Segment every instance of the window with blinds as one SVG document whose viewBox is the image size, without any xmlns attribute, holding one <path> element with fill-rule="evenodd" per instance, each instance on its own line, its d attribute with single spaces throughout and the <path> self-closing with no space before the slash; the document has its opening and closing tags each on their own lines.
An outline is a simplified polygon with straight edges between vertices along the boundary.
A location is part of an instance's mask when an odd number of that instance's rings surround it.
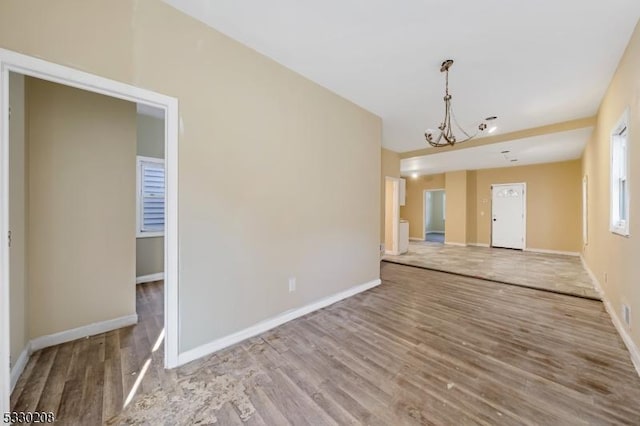
<svg viewBox="0 0 640 426">
<path fill-rule="evenodd" d="M 611 184 L 610 213 L 611 218 L 610 231 L 625 236 L 629 236 L 629 193 L 628 170 L 629 163 L 628 150 L 628 109 L 612 133 L 611 138 L 611 155 L 610 180 Z"/>
<path fill-rule="evenodd" d="M 160 159 L 137 156 L 138 196 L 138 237 L 151 236 L 160 236 L 164 234 L 165 216 L 165 169 L 164 160 Z"/>
</svg>

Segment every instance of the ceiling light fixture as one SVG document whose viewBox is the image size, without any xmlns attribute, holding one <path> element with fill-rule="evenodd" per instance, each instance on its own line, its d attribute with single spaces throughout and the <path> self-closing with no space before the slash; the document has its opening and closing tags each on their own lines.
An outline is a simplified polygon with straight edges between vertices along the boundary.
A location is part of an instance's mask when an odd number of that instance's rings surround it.
<svg viewBox="0 0 640 426">
<path fill-rule="evenodd" d="M 415 172 L 411 174 L 411 177 L 415 179 L 417 179 L 419 175 L 417 175 L 419 174 Z"/>
<path fill-rule="evenodd" d="M 498 117 L 489 117 L 484 121 L 478 125 L 478 130 L 475 134 L 471 135 L 464 130 L 458 123 L 452 109 L 451 102 L 452 97 L 449 93 L 449 70 L 453 64 L 453 60 L 449 59 L 444 61 L 441 65 L 440 71 L 445 73 L 445 94 L 444 98 L 445 106 L 445 115 L 443 120 L 439 127 L 439 135 L 434 136 L 434 130 L 426 130 L 425 135 L 426 141 L 432 146 L 437 147 L 452 146 L 456 143 L 464 142 L 472 139 L 487 128 L 487 121 L 494 120 Z M 458 141 L 453 131 L 452 120 L 455 125 L 467 138 L 460 140 Z M 494 126 L 490 130 L 490 134 L 498 128 Z"/>
</svg>

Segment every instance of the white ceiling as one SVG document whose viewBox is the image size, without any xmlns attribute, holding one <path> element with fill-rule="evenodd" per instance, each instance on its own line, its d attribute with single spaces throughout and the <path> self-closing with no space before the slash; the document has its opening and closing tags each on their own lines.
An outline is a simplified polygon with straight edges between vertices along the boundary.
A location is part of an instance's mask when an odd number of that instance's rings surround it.
<svg viewBox="0 0 640 426">
<path fill-rule="evenodd" d="M 576 159 L 580 157 L 593 128 L 585 128 L 544 135 L 464 149 L 433 154 L 401 160 L 401 176 L 410 176 L 415 173 L 419 175 L 425 175 L 460 170 L 472 170 L 503 167 L 509 167 Z"/>
<path fill-rule="evenodd" d="M 438 69 L 443 59 L 451 58 L 456 61 L 449 75 L 454 108 L 460 123 L 469 126 L 489 115 L 499 115 L 499 132 L 509 132 L 594 115 L 640 14 L 640 0 L 455 0 L 327 0 L 314 2 L 294 0 L 164 0 L 175 7 L 384 118 L 383 146 L 399 152 L 425 148 L 424 129 L 439 126 L 443 111 L 443 76 Z"/>
</svg>

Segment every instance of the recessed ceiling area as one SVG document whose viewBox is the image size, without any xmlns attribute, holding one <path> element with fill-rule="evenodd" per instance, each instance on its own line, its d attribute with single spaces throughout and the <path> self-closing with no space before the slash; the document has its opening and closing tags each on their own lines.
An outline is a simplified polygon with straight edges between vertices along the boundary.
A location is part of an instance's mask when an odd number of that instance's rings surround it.
<svg viewBox="0 0 640 426">
<path fill-rule="evenodd" d="M 499 116 L 498 133 L 510 132 L 594 115 L 640 15 L 640 0 L 610 0 L 606 1 L 558 0 L 519 1 L 505 0 L 459 0 L 454 3 L 443 0 L 408 0 L 401 2 L 389 0 L 327 0 L 319 2 L 245 0 L 164 0 L 169 4 L 376 114 L 383 118 L 383 146 L 398 152 L 425 148 L 424 131 L 439 126 L 443 113 L 444 80 L 440 70 L 441 61 L 451 58 L 456 61 L 450 72 L 450 89 L 455 113 L 460 124 L 471 131 L 484 116 Z"/>
<path fill-rule="evenodd" d="M 594 128 L 583 128 L 574 130 L 497 143 L 470 148 L 438 153 L 405 159 L 401 160 L 401 175 L 407 177 L 414 175 L 426 175 L 461 170 L 474 170 L 490 168 L 509 167 L 571 160 L 580 158 L 586 144 Z"/>
</svg>

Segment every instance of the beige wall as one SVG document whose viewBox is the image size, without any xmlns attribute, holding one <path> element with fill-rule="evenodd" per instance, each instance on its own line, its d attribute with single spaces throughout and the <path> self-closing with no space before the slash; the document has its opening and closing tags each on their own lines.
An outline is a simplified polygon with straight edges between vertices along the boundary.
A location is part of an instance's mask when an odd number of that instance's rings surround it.
<svg viewBox="0 0 640 426">
<path fill-rule="evenodd" d="M 491 185 L 506 183 L 527 183 L 526 247 L 530 249 L 539 249 L 574 252 L 580 252 L 581 232 L 581 183 L 580 160 L 572 161 L 503 168 L 479 170 L 475 172 L 476 186 L 475 213 L 469 205 L 468 215 L 475 218 L 475 240 L 472 235 L 469 241 L 484 244 L 490 244 L 491 226 Z"/>
<path fill-rule="evenodd" d="M 144 238 L 136 238 L 136 277 L 140 277 L 155 274 L 162 273 L 164 270 L 164 237 L 146 237 Z"/>
<path fill-rule="evenodd" d="M 467 242 L 467 180 L 467 171 L 445 172 L 446 210 L 445 235 L 445 242 L 457 244 L 466 244 Z"/>
<path fill-rule="evenodd" d="M 446 185 L 447 203 L 446 228 L 446 240 L 451 242 L 489 245 L 491 236 L 491 185 L 505 183 L 527 183 L 527 248 L 573 252 L 580 252 L 581 235 L 581 164 L 579 159 L 565 162 L 550 163 L 525 166 L 456 172 L 444 174 L 426 176 L 408 180 L 407 204 L 402 210 L 402 216 L 410 221 L 410 236 L 414 238 L 423 238 L 421 221 L 423 216 L 423 190 Z"/>
<path fill-rule="evenodd" d="M 10 73 L 9 82 L 9 101 L 11 110 L 9 132 L 9 143 L 10 169 L 9 186 L 10 196 L 9 227 L 11 231 L 10 266 L 10 360 L 12 366 L 26 346 L 29 340 L 28 329 L 28 297 L 26 252 L 27 232 L 26 218 L 27 212 L 27 198 L 26 165 L 27 161 L 26 148 L 26 116 L 24 75 Z"/>
<path fill-rule="evenodd" d="M 477 201 L 478 191 L 477 184 L 478 178 L 477 178 L 479 171 L 467 171 L 467 186 L 466 190 L 467 196 L 466 209 L 467 207 L 466 216 L 466 239 L 467 243 L 477 243 L 477 221 L 476 217 L 478 217 L 479 213 L 477 209 Z"/>
<path fill-rule="evenodd" d="M 381 242 L 385 242 L 386 238 L 385 233 L 385 177 L 393 177 L 400 178 L 400 161 L 399 154 L 393 151 L 381 148 L 381 177 L 380 190 L 381 194 L 380 211 L 381 216 L 380 225 L 380 234 Z"/>
<path fill-rule="evenodd" d="M 29 268 L 29 321 L 31 338 L 50 334 L 135 313 L 135 149 L 136 129 L 135 104 L 27 77 L 27 101 L 29 121 L 29 237 L 28 246 Z"/>
<path fill-rule="evenodd" d="M 158 158 L 165 158 L 164 147 L 165 130 L 164 119 L 141 114 L 137 114 L 137 118 L 136 122 L 137 126 L 137 155 Z"/>
<path fill-rule="evenodd" d="M 445 182 L 444 173 L 435 175 L 421 176 L 417 178 L 406 178 L 406 205 L 401 207 L 400 217 L 409 221 L 409 234 L 410 238 L 424 239 L 425 232 L 424 231 L 424 191 L 431 189 L 445 189 Z"/>
<path fill-rule="evenodd" d="M 388 201 L 394 197 L 394 182 L 388 179 L 385 183 L 385 192 L 384 196 L 386 201 L 385 204 L 385 216 L 384 231 L 384 241 L 385 251 L 396 252 L 399 248 L 394 245 L 393 208 L 394 204 Z"/>
<path fill-rule="evenodd" d="M 46 2 L 34 0 L 0 1 L 0 46 L 176 97 L 179 102 L 182 126 L 179 138 L 179 305 L 180 351 L 188 350 L 282 313 L 379 277 L 381 138 L 381 121 L 378 117 L 159 1 L 116 2 L 101 0 Z M 288 293 L 288 277 L 297 276 L 297 292 Z"/>
<path fill-rule="evenodd" d="M 640 26 L 637 26 L 633 34 L 599 109 L 596 127 L 584 153 L 582 165 L 584 175 L 588 176 L 588 218 L 589 240 L 584 249 L 585 260 L 603 288 L 606 296 L 618 317 L 622 318 L 621 311 L 623 302 L 631 307 L 631 325 L 630 334 L 636 346 L 640 346 L 640 264 L 639 260 L 640 246 L 640 73 Z M 629 108 L 629 142 L 630 168 L 629 178 L 630 200 L 630 237 L 623 237 L 609 232 L 610 172 L 610 134 L 626 108 Z"/>
<path fill-rule="evenodd" d="M 156 158 L 164 158 L 164 140 L 165 134 L 164 119 L 138 114 L 137 117 L 137 155 Z M 164 272 L 164 237 L 146 237 L 136 239 L 136 276 L 139 277 Z"/>
</svg>

